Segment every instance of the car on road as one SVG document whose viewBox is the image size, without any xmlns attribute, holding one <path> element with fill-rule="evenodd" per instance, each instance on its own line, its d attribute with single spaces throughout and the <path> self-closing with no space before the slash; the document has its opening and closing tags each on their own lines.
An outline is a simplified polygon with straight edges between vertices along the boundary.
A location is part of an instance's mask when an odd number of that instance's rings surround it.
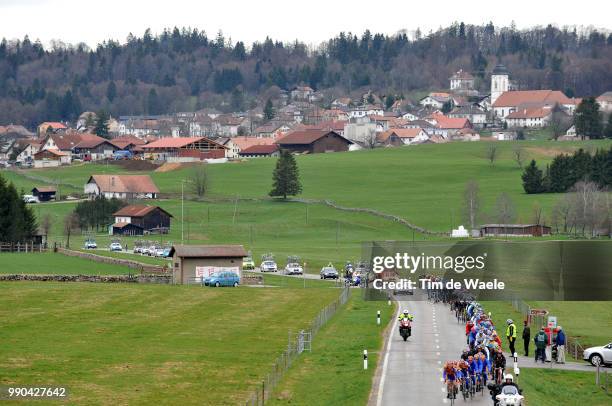
<svg viewBox="0 0 612 406">
<path fill-rule="evenodd" d="M 27 203 L 37 203 L 39 202 L 38 198 L 32 195 L 24 195 L 23 198 L 24 202 Z"/>
<path fill-rule="evenodd" d="M 118 242 L 112 242 L 109 247 L 110 251 L 122 251 L 123 249 L 122 245 Z"/>
<path fill-rule="evenodd" d="M 240 277 L 236 273 L 232 272 L 215 272 L 208 277 L 204 278 L 204 285 L 213 287 L 230 286 L 237 287 L 240 283 Z"/>
<path fill-rule="evenodd" d="M 266 260 L 261 263 L 260 267 L 260 271 L 263 272 L 277 272 L 278 268 L 276 262 L 272 260 Z"/>
<path fill-rule="evenodd" d="M 245 257 L 243 260 L 242 269 L 245 270 L 254 270 L 255 268 L 255 264 L 252 258 L 253 257 Z"/>
<path fill-rule="evenodd" d="M 155 251 L 155 256 L 158 257 L 164 257 L 164 248 L 162 247 L 157 247 Z"/>
<path fill-rule="evenodd" d="M 604 346 L 591 347 L 584 350 L 583 359 L 590 362 L 593 366 L 602 365 L 612 365 L 612 342 Z"/>
<path fill-rule="evenodd" d="M 321 269 L 320 274 L 320 278 L 323 279 L 338 279 L 339 277 L 339 273 L 331 263 Z"/>
<path fill-rule="evenodd" d="M 97 245 L 95 241 L 93 240 L 89 240 L 89 239 L 85 241 L 84 245 L 85 249 L 97 249 Z"/>
<path fill-rule="evenodd" d="M 301 275 L 303 274 L 303 270 L 302 266 L 298 263 L 294 262 L 290 263 L 288 263 L 285 268 L 284 273 L 287 275 Z"/>
</svg>

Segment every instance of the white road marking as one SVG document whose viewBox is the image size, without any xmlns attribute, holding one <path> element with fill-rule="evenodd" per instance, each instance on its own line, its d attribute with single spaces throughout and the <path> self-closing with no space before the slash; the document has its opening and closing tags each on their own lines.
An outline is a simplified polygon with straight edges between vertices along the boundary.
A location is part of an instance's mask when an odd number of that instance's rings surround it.
<svg viewBox="0 0 612 406">
<path fill-rule="evenodd" d="M 377 400 L 376 404 L 379 406 L 382 404 L 382 399 L 384 387 L 385 380 L 387 372 L 388 362 L 389 355 L 391 351 L 393 332 L 396 328 L 398 320 L 400 309 L 401 306 L 398 306 L 397 315 L 395 315 L 394 320 L 393 326 L 388 338 L 388 344 L 386 353 L 384 358 L 380 384 L 378 389 Z"/>
</svg>

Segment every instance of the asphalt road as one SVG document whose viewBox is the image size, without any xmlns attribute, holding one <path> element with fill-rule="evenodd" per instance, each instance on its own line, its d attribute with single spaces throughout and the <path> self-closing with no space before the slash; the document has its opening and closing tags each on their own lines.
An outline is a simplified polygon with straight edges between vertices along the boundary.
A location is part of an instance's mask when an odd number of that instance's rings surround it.
<svg viewBox="0 0 612 406">
<path fill-rule="evenodd" d="M 400 311 L 407 307 L 414 316 L 412 335 L 405 343 L 399 334 L 397 320 L 392 326 L 381 366 L 382 369 L 377 393 L 373 403 L 377 406 L 414 405 L 436 405 L 451 404 L 446 397 L 446 388 L 442 381 L 442 366 L 445 361 L 458 359 L 464 346 L 464 335 L 456 319 L 447 306 L 426 301 L 401 301 L 399 307 Z M 463 404 L 476 406 L 493 404 L 489 394 L 485 389 L 484 395 L 478 394 L 471 400 L 464 402 L 462 398 L 456 400 L 457 405 Z"/>
<path fill-rule="evenodd" d="M 289 277 L 294 278 L 298 278 L 303 279 L 301 278 L 310 279 L 320 279 L 320 276 L 317 274 L 306 273 L 302 275 L 288 275 L 284 274 L 284 269 L 280 269 L 279 271 L 275 272 L 261 272 L 258 266 L 253 270 L 247 271 L 249 272 L 260 273 L 264 274 L 277 275 Z M 342 281 L 342 279 L 339 280 Z"/>
</svg>

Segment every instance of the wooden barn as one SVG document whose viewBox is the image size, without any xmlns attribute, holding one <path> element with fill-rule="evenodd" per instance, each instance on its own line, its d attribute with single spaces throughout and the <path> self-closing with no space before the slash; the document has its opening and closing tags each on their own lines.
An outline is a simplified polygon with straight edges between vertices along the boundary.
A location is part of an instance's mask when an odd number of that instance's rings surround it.
<svg viewBox="0 0 612 406">
<path fill-rule="evenodd" d="M 292 132 L 275 142 L 281 149 L 285 149 L 295 153 L 310 153 L 341 152 L 349 150 L 349 146 L 354 143 L 335 132 L 327 130 L 317 130 L 310 129 Z"/>
<path fill-rule="evenodd" d="M 145 233 L 168 233 L 170 226 L 170 220 L 173 216 L 163 209 L 157 206 L 143 205 L 129 205 L 122 208 L 113 214 L 115 218 L 115 222 L 112 226 L 112 235 L 142 235 Z"/>
<path fill-rule="evenodd" d="M 483 237 L 501 236 L 508 237 L 529 237 L 533 236 L 537 237 L 542 236 L 547 236 L 551 234 L 551 227 L 543 225 L 533 224 L 485 224 L 480 227 L 480 235 Z"/>
</svg>

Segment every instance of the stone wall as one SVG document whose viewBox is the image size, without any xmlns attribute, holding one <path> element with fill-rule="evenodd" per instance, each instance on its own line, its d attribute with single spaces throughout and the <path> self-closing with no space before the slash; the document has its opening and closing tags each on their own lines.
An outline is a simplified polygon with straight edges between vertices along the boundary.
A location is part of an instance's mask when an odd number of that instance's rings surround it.
<svg viewBox="0 0 612 406">
<path fill-rule="evenodd" d="M 111 275 L 107 276 L 91 275 L 39 275 L 17 274 L 0 274 L 0 282 L 7 281 L 30 281 L 53 282 L 82 282 L 105 283 L 148 283 L 167 284 L 171 283 L 171 275 Z"/>
<path fill-rule="evenodd" d="M 154 273 L 154 274 L 166 272 L 166 268 L 162 266 L 156 265 L 145 264 L 134 260 L 104 256 L 95 254 L 93 253 L 77 251 L 58 247 L 57 252 L 64 255 L 71 256 L 75 256 L 97 262 L 124 266 L 142 273 Z"/>
</svg>

